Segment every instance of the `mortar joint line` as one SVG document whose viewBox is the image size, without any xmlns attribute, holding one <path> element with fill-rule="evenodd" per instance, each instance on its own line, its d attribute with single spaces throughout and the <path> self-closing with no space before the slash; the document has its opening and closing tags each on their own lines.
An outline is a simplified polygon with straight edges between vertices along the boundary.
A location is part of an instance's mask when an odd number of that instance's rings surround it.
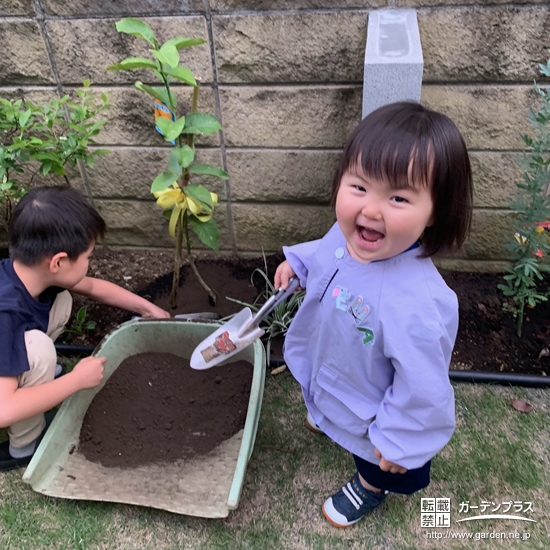
<svg viewBox="0 0 550 550">
<path fill-rule="evenodd" d="M 54 77 L 59 98 L 64 97 L 64 89 L 58 72 L 51 45 L 49 39 L 46 27 L 44 13 L 38 0 L 33 0 L 36 13 L 35 19 L 42 35 L 46 51 L 52 72 Z M 94 201 L 83 161 L 79 159 L 77 163 L 86 193 L 92 205 L 95 206 Z M 67 122 L 70 122 L 69 113 L 67 108 L 64 104 L 64 111 Z"/>
<path fill-rule="evenodd" d="M 213 28 L 212 23 L 212 13 L 209 0 L 204 0 L 205 16 L 207 27 L 209 42 L 213 77 L 212 88 L 214 99 L 216 115 L 222 127 L 221 131 L 219 132 L 220 148 L 222 156 L 222 161 L 223 169 L 229 174 L 228 167 L 223 122 L 219 92 L 218 80 L 217 61 L 215 49 Z M 226 208 L 228 229 L 231 236 L 231 243 L 234 253 L 237 253 L 236 237 L 234 229 L 232 210 L 232 201 L 230 181 L 231 176 L 224 184 L 226 195 Z"/>
</svg>

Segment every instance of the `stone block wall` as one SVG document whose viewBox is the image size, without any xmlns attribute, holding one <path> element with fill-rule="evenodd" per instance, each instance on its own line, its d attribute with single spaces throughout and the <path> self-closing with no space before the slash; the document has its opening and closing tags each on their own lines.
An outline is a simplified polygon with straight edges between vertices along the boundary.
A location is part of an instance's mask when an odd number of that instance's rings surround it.
<svg viewBox="0 0 550 550">
<path fill-rule="evenodd" d="M 328 203 L 332 173 L 347 136 L 361 118 L 363 66 L 368 13 L 379 8 L 402 7 L 417 9 L 424 58 L 423 103 L 450 116 L 461 129 L 470 150 L 475 180 L 475 214 L 472 234 L 462 254 L 445 261 L 450 266 L 467 269 L 490 269 L 501 265 L 507 254 L 502 247 L 511 218 L 508 203 L 520 174 L 516 162 L 522 147 L 520 133 L 530 131 L 526 110 L 537 103 L 531 82 L 538 77 L 537 63 L 545 61 L 550 43 L 550 7 L 546 0 L 481 1 L 463 0 L 74 0 L 2 0 L 0 8 L 0 97 L 44 98 L 72 92 L 88 77 L 97 89 L 109 93 L 113 107 L 107 114 L 108 122 L 98 141 L 112 153 L 99 159 L 95 168 L 71 174 L 71 184 L 88 191 L 110 227 L 107 243 L 120 246 L 172 246 L 161 213 L 148 192 L 153 177 L 164 168 L 169 150 L 155 131 L 151 101 L 132 87 L 135 80 L 155 83 L 152 73 L 106 72 L 106 67 L 126 57 L 148 54 L 144 42 L 116 32 L 115 22 L 124 16 L 140 17 L 149 23 L 161 41 L 180 35 L 205 38 L 206 45 L 182 52 L 182 60 L 202 79 L 201 108 L 219 116 L 224 132 L 200 141 L 199 157 L 224 167 L 230 174 L 229 181 L 208 183 L 221 196 L 216 218 L 220 226 L 220 246 L 223 253 L 253 254 L 321 236 L 334 220 Z M 182 115 L 190 99 L 190 88 L 177 86 Z"/>
</svg>

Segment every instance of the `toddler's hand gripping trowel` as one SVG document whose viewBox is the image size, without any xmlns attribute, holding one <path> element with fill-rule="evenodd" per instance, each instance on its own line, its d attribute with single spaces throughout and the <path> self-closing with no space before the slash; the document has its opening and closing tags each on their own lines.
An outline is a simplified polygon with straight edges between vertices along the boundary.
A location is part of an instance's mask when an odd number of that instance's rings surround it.
<svg viewBox="0 0 550 550">
<path fill-rule="evenodd" d="M 266 332 L 258 326 L 262 320 L 282 302 L 288 298 L 299 286 L 299 279 L 294 277 L 289 280 L 288 286 L 285 290 L 280 289 L 268 299 L 264 305 L 253 315 L 250 308 L 243 309 L 204 340 L 195 348 L 191 357 L 190 364 L 193 369 L 204 370 L 219 364 L 240 351 L 262 336 Z"/>
</svg>

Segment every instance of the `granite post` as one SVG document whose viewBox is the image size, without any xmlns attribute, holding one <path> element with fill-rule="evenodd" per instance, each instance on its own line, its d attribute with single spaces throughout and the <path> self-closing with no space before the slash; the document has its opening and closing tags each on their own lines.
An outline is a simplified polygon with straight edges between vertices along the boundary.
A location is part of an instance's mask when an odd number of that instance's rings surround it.
<svg viewBox="0 0 550 550">
<path fill-rule="evenodd" d="M 420 101 L 423 67 L 423 58 L 417 19 L 416 10 L 383 9 L 371 12 L 369 16 L 364 66 L 364 79 L 362 113 L 363 118 L 382 105 L 405 100 Z"/>
</svg>

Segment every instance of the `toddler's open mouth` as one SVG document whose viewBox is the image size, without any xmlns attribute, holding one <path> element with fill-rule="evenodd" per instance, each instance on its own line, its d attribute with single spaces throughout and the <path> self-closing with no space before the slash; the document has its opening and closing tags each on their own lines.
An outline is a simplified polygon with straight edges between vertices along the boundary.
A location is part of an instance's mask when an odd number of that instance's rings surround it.
<svg viewBox="0 0 550 550">
<path fill-rule="evenodd" d="M 385 235 L 380 232 L 370 228 L 359 226 L 357 226 L 357 232 L 359 236 L 362 243 L 368 247 L 377 245 L 384 239 Z"/>
</svg>

